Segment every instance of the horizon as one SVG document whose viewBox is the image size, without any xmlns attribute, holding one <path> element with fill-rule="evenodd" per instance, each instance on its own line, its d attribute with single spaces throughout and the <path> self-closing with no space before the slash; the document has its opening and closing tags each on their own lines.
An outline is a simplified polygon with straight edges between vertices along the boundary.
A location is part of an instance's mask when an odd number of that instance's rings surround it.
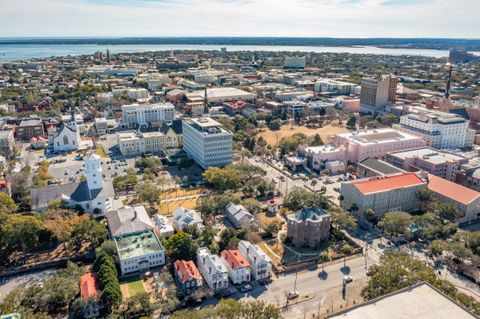
<svg viewBox="0 0 480 319">
<path fill-rule="evenodd" d="M 480 11 L 480 2 L 473 3 L 468 0 L 447 1 L 441 0 L 285 0 L 200 0 L 82 0 L 66 1 L 44 0 L 22 0 L 13 2 L 5 0 L 0 0 L 3 15 L 0 21 L 1 37 L 46 38 L 79 37 L 83 38 L 142 37 L 280 37 L 335 38 L 410 38 L 413 33 L 421 39 L 480 39 L 480 23 L 476 14 Z"/>
</svg>

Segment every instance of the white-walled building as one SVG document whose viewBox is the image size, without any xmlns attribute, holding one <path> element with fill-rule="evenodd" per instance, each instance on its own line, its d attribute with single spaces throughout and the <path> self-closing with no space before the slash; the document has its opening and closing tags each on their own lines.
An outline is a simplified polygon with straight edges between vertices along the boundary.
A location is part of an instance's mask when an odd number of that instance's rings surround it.
<svg viewBox="0 0 480 319">
<path fill-rule="evenodd" d="M 218 292 L 228 288 L 229 284 L 228 276 L 228 272 L 226 268 L 219 257 L 219 256 L 211 254 L 208 248 L 203 247 L 198 249 L 197 254 L 197 258 L 196 262 L 198 270 L 199 270 L 208 286 L 211 289 L 215 292 Z"/>
<path fill-rule="evenodd" d="M 156 214 L 152 219 L 155 225 L 157 231 L 162 238 L 167 238 L 171 236 L 175 233 L 175 230 L 172 224 L 168 219 L 166 216 L 161 216 L 163 215 Z"/>
<path fill-rule="evenodd" d="M 241 240 L 238 245 L 238 249 L 242 255 L 246 258 L 250 265 L 251 274 L 255 280 L 263 280 L 270 279 L 272 275 L 272 264 L 271 260 L 259 246 L 244 240 Z"/>
<path fill-rule="evenodd" d="M 354 163 L 359 162 L 369 157 L 383 158 L 388 153 L 398 151 L 422 147 L 426 146 L 426 142 L 420 137 L 400 131 L 388 128 L 384 129 L 364 130 L 338 134 L 336 136 L 336 144 L 339 146 L 344 146 L 346 150 L 345 160 Z"/>
<path fill-rule="evenodd" d="M 424 109 L 412 109 L 412 113 L 401 116 L 399 124 L 394 124 L 394 128 L 422 138 L 426 141 L 428 146 L 439 149 L 451 149 L 472 147 L 475 136 L 475 131 L 469 128 L 469 121 L 458 115 L 454 114 Z"/>
<path fill-rule="evenodd" d="M 235 88 L 231 87 L 217 87 L 213 88 L 207 88 L 207 99 L 208 103 L 220 103 L 232 101 L 236 101 L 240 100 L 248 102 L 254 102 L 256 98 L 256 94 Z M 205 94 L 205 90 L 200 90 L 192 93 L 192 95 L 196 95 L 200 96 L 203 101 Z"/>
<path fill-rule="evenodd" d="M 317 170 L 323 168 L 324 161 L 334 161 L 338 160 L 344 162 L 346 155 L 346 149 L 343 145 L 338 147 L 332 144 L 326 144 L 328 145 L 314 146 L 306 147 L 299 150 L 299 154 L 307 159 L 307 165 L 311 168 Z"/>
<path fill-rule="evenodd" d="M 129 98 L 137 100 L 142 100 L 147 99 L 149 98 L 149 94 L 147 89 L 141 88 L 129 88 L 131 89 L 127 89 L 127 94 Z"/>
<path fill-rule="evenodd" d="M 174 105 L 170 103 L 160 103 L 156 104 L 136 104 L 124 105 L 121 107 L 122 111 L 122 117 L 123 125 L 128 127 L 145 126 L 151 125 L 160 127 L 164 123 L 173 121 L 174 115 Z"/>
<path fill-rule="evenodd" d="M 116 211 L 112 211 L 106 214 L 110 235 L 116 246 L 122 275 L 144 271 L 165 264 L 165 255 L 164 250 L 158 238 L 155 233 L 153 225 L 143 205 L 135 207 L 125 207 Z"/>
<path fill-rule="evenodd" d="M 73 120 L 68 124 L 62 122 L 56 134 L 53 139 L 53 148 L 55 152 L 63 152 L 77 150 L 79 149 L 81 140 L 80 133 L 75 120 Z"/>
<path fill-rule="evenodd" d="M 249 262 L 242 256 L 238 250 L 223 250 L 221 253 L 221 259 L 228 272 L 230 279 L 234 285 L 245 283 L 250 281 L 251 271 Z"/>
<path fill-rule="evenodd" d="M 232 223 L 235 228 L 250 228 L 254 221 L 254 217 L 243 205 L 231 203 L 227 204 L 225 208 L 225 213 L 228 220 Z"/>
<path fill-rule="evenodd" d="M 324 79 L 318 81 L 314 83 L 314 91 L 321 93 L 329 93 L 343 95 L 347 95 L 355 93 L 356 89 L 358 85 L 351 83 L 334 80 L 328 79 Z"/>
<path fill-rule="evenodd" d="M 198 118 L 184 119 L 182 123 L 183 143 L 183 148 L 190 158 L 196 161 L 198 165 L 205 169 L 211 166 L 225 166 L 233 162 L 233 134 L 225 130 L 219 123 L 212 119 L 207 117 Z"/>
<path fill-rule="evenodd" d="M 125 132 L 117 133 L 117 143 L 119 148 L 122 155 L 133 155 L 152 154 L 156 153 L 165 148 L 165 135 L 160 132 L 149 132 L 143 133 L 134 131 L 136 132 Z"/>
<path fill-rule="evenodd" d="M 191 209 L 187 209 L 183 207 L 179 207 L 172 213 L 174 226 L 177 231 L 181 230 L 187 226 L 194 226 L 200 229 L 204 227 L 203 221 L 199 214 L 195 210 Z"/>
<path fill-rule="evenodd" d="M 305 68 L 306 64 L 306 57 L 304 56 L 286 56 L 284 60 L 284 68 Z"/>
</svg>

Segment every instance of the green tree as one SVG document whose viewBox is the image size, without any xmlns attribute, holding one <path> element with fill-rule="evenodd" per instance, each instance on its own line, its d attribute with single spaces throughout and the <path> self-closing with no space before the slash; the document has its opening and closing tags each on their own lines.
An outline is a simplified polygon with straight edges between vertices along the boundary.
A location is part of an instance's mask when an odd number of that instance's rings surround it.
<svg viewBox="0 0 480 319">
<path fill-rule="evenodd" d="M 1 227 L 2 232 L 5 238 L 8 240 L 9 246 L 14 248 L 19 247 L 25 252 L 29 249 L 37 245 L 39 237 L 40 232 L 42 229 L 42 224 L 40 220 L 34 216 L 18 215 L 9 215 L 5 223 Z"/>
<path fill-rule="evenodd" d="M 242 200 L 241 204 L 251 213 L 255 215 L 261 211 L 261 206 L 260 202 L 253 198 L 247 198 L 243 200 Z"/>
<path fill-rule="evenodd" d="M 315 134 L 312 141 L 309 143 L 311 147 L 312 146 L 320 146 L 324 144 L 322 139 L 321 138 L 319 134 Z"/>
<path fill-rule="evenodd" d="M 143 183 L 139 183 L 136 187 L 136 192 L 138 197 L 141 202 L 146 202 L 153 206 L 154 205 L 158 203 L 160 199 L 159 197 L 161 193 L 161 191 L 155 184 L 151 183 L 141 182 Z"/>
<path fill-rule="evenodd" d="M 286 195 L 284 202 L 284 206 L 294 211 L 307 207 L 314 206 L 318 206 L 324 209 L 329 208 L 329 203 L 324 197 L 319 194 L 311 192 L 303 188 L 299 187 L 295 187 Z"/>
<path fill-rule="evenodd" d="M 265 226 L 264 231 L 272 237 L 276 237 L 278 233 L 282 228 L 282 224 L 280 221 L 276 220 L 273 221 Z"/>
<path fill-rule="evenodd" d="M 209 167 L 203 174 L 203 178 L 212 186 L 219 191 L 236 190 L 240 187 L 241 181 L 239 172 L 235 169 L 230 167 L 223 168 L 213 167 Z"/>
<path fill-rule="evenodd" d="M 412 219 L 411 215 L 405 212 L 397 211 L 399 212 L 390 212 L 386 213 L 382 220 L 377 225 L 386 233 L 393 236 L 397 236 L 401 234 L 405 234 L 408 228 L 412 224 Z"/>
<path fill-rule="evenodd" d="M 171 236 L 167 239 L 165 243 L 165 247 L 167 250 L 170 256 L 173 260 L 192 260 L 195 258 L 198 247 L 196 242 L 192 239 L 190 235 L 189 235 L 183 231 L 180 231 L 175 234 Z"/>
<path fill-rule="evenodd" d="M 96 221 L 91 219 L 87 219 L 82 221 L 74 226 L 72 233 L 71 238 L 72 243 L 78 248 L 82 247 L 82 245 L 86 244 L 92 248 L 95 248 L 101 245 L 108 237 L 108 233 L 106 227 L 102 224 Z"/>
<path fill-rule="evenodd" d="M 357 227 L 357 221 L 355 217 L 344 210 L 338 207 L 334 207 L 330 209 L 329 213 L 331 214 L 332 218 L 332 224 L 338 229 L 353 229 Z"/>
<path fill-rule="evenodd" d="M 354 128 L 356 126 L 356 122 L 357 120 L 355 116 L 353 114 L 349 119 L 346 124 L 346 126 L 350 128 Z"/>
</svg>

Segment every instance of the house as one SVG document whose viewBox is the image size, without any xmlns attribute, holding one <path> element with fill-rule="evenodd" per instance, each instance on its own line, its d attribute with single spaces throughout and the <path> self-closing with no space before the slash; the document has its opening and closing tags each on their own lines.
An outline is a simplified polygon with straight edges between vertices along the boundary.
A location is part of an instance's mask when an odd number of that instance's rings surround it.
<svg viewBox="0 0 480 319">
<path fill-rule="evenodd" d="M 163 123 L 160 129 L 160 132 L 163 133 L 165 142 L 164 143 L 166 148 L 174 148 L 178 149 L 182 148 L 183 143 L 182 126 L 182 120 L 174 120 L 168 123 Z"/>
<path fill-rule="evenodd" d="M 218 256 L 211 254 L 208 248 L 202 247 L 197 250 L 197 258 L 196 263 L 200 272 L 208 286 L 212 291 L 216 293 L 228 288 L 229 284 L 228 277 L 228 272 L 227 270 Z"/>
<path fill-rule="evenodd" d="M 192 293 L 195 289 L 203 287 L 203 279 L 199 271 L 193 261 L 177 260 L 174 263 L 174 276 L 176 281 L 184 295 L 186 296 Z"/>
<path fill-rule="evenodd" d="M 163 215 L 156 214 L 153 218 L 155 224 L 156 230 L 159 234 L 161 238 L 167 238 L 172 235 L 173 235 L 175 231 L 173 226 L 170 222 L 166 216 L 161 216 Z"/>
<path fill-rule="evenodd" d="M 99 286 L 97 279 L 96 273 L 92 272 L 88 272 L 80 277 L 80 296 L 83 298 L 94 298 L 99 296 L 100 289 Z"/>
<path fill-rule="evenodd" d="M 31 138 L 35 136 L 35 137 L 44 136 L 44 129 L 43 124 L 41 119 L 29 119 L 25 120 L 22 120 L 19 126 L 15 129 L 17 140 L 25 141 L 26 142 L 30 140 Z"/>
<path fill-rule="evenodd" d="M 241 284 L 245 282 L 249 282 L 251 273 L 250 269 L 250 265 L 248 261 L 242 256 L 238 250 L 223 250 L 221 253 L 222 261 L 228 272 L 229 277 L 233 284 Z"/>
<path fill-rule="evenodd" d="M 259 246 L 244 240 L 241 240 L 238 245 L 238 249 L 250 264 L 250 268 L 251 274 L 255 280 L 267 280 L 271 278 L 272 274 L 272 264 L 271 260 Z"/>
<path fill-rule="evenodd" d="M 108 212 L 106 215 L 110 236 L 116 245 L 122 275 L 140 272 L 155 267 L 165 264 L 165 253 L 161 243 L 154 231 L 154 227 L 144 207 L 143 206 L 129 207 L 127 206 L 115 211 Z"/>
<path fill-rule="evenodd" d="M 59 198 L 68 206 L 72 207 L 79 205 L 87 212 L 97 217 L 102 215 L 113 208 L 113 201 L 115 194 L 112 182 L 103 180 L 103 173 L 100 156 L 93 154 L 85 158 L 85 173 L 86 181 L 46 186 L 41 188 L 35 188 L 30 190 L 32 209 L 38 211 L 45 211 L 48 207 L 48 203 Z"/>
<path fill-rule="evenodd" d="M 232 203 L 227 204 L 225 208 L 226 218 L 232 223 L 235 228 L 250 228 L 254 222 L 254 218 L 252 214 L 241 205 L 240 204 L 236 204 Z"/>
<path fill-rule="evenodd" d="M 181 230 L 187 226 L 195 226 L 199 229 L 204 227 L 202 218 L 200 216 L 196 211 L 192 209 L 187 209 L 182 207 L 178 207 L 172 214 L 173 216 L 174 226 L 177 231 Z"/>
<path fill-rule="evenodd" d="M 381 219 L 386 212 L 395 211 L 411 211 L 419 208 L 420 203 L 417 197 L 417 192 L 421 189 L 426 188 L 426 182 L 413 173 L 400 173 L 402 174 L 391 175 L 346 182 L 342 182 L 340 192 L 343 199 L 341 203 L 342 208 L 349 211 L 359 219 L 365 221 L 364 213 L 369 209 L 373 210 L 376 219 Z"/>
<path fill-rule="evenodd" d="M 324 210 L 316 206 L 305 208 L 294 213 L 287 215 L 287 236 L 295 247 L 300 247 L 307 246 L 313 248 L 319 247 L 322 242 L 328 240 L 330 233 L 331 216 Z"/>
<path fill-rule="evenodd" d="M 430 174 L 428 176 L 428 189 L 434 192 L 438 200 L 453 206 L 463 214 L 463 217 L 459 218 L 459 223 L 464 224 L 468 224 L 480 221 L 480 192 L 463 186 L 437 176 Z"/>
<path fill-rule="evenodd" d="M 11 196 L 11 182 L 7 180 L 0 180 L 0 192 L 7 194 L 9 196 Z"/>
</svg>

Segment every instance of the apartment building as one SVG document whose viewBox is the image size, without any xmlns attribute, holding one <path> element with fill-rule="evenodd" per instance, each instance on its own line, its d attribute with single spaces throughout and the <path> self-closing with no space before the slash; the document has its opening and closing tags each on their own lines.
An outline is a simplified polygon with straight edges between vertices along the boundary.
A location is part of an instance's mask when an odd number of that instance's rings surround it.
<svg viewBox="0 0 480 319">
<path fill-rule="evenodd" d="M 301 69 L 305 68 L 306 64 L 306 57 L 304 56 L 286 56 L 284 60 L 284 68 L 289 69 Z"/>
<path fill-rule="evenodd" d="M 346 149 L 346 153 L 345 160 L 354 163 L 362 161 L 369 157 L 383 158 L 386 154 L 397 151 L 423 147 L 426 145 L 426 142 L 420 137 L 393 129 L 388 128 L 384 129 L 365 130 L 338 134 L 335 136 L 337 146 L 344 146 Z"/>
<path fill-rule="evenodd" d="M 184 119 L 182 123 L 183 143 L 183 148 L 190 158 L 196 161 L 198 165 L 205 169 L 211 166 L 224 166 L 232 163 L 233 157 L 233 134 L 227 131 L 216 121 L 208 117 Z"/>
<path fill-rule="evenodd" d="M 326 211 L 316 206 L 305 208 L 294 213 L 287 215 L 287 236 L 295 247 L 300 247 L 307 246 L 313 248 L 317 248 L 324 241 L 328 240 L 330 233 L 331 216 Z"/>
<path fill-rule="evenodd" d="M 122 155 L 132 155 L 153 154 L 158 152 L 165 148 L 165 135 L 160 132 L 149 132 L 145 133 L 137 132 L 124 132 L 120 133 L 117 133 L 117 143 L 119 148 Z"/>
<path fill-rule="evenodd" d="M 121 107 L 122 111 L 122 117 L 123 125 L 127 127 L 149 126 L 153 126 L 160 127 L 164 123 L 173 121 L 174 115 L 174 105 L 170 103 L 160 103 L 156 104 L 136 104 L 124 105 Z"/>
<path fill-rule="evenodd" d="M 245 283 L 250 281 L 251 272 L 250 269 L 250 265 L 248 261 L 242 256 L 238 250 L 223 250 L 221 253 L 221 259 L 224 265 L 228 272 L 230 279 L 234 285 Z"/>
<path fill-rule="evenodd" d="M 391 103 L 395 103 L 395 97 L 398 80 L 397 78 L 389 76 L 384 76 L 380 79 L 372 78 L 366 78 L 362 79 L 361 87 L 360 100 L 360 111 L 366 113 L 379 113 L 383 112 L 384 107 Z"/>
<path fill-rule="evenodd" d="M 468 163 L 468 159 L 464 157 L 452 153 L 444 152 L 429 147 L 390 153 L 386 155 L 385 160 L 389 163 L 397 167 L 407 171 L 413 171 L 422 170 L 434 175 L 451 181 L 455 181 L 461 165 Z"/>
<path fill-rule="evenodd" d="M 229 287 L 229 275 L 227 270 L 220 258 L 216 255 L 211 254 L 208 248 L 203 247 L 198 249 L 197 254 L 197 258 L 196 263 L 198 268 L 209 288 L 213 290 L 215 293 L 223 290 Z"/>
<path fill-rule="evenodd" d="M 420 203 L 417 197 L 417 192 L 421 189 L 426 188 L 427 183 L 413 173 L 404 173 L 401 174 L 372 178 L 341 183 L 341 187 L 340 192 L 343 198 L 341 202 L 342 208 L 349 211 L 360 220 L 365 220 L 364 214 L 368 209 L 372 209 L 378 219 L 381 219 L 386 212 L 393 211 L 411 211 L 417 209 Z"/>
<path fill-rule="evenodd" d="M 142 100 L 147 99 L 149 98 L 149 94 L 147 89 L 141 88 L 129 88 L 131 89 L 127 89 L 127 94 L 129 98 L 137 100 Z"/>
<path fill-rule="evenodd" d="M 354 93 L 358 85 L 351 83 L 334 80 L 328 79 L 323 79 L 325 80 L 320 80 L 314 83 L 314 91 L 320 93 L 326 93 L 342 95 L 349 95 Z"/>
<path fill-rule="evenodd" d="M 238 245 L 238 249 L 240 252 L 246 259 L 249 263 L 252 277 L 256 280 L 267 280 L 271 278 L 272 274 L 272 264 L 271 260 L 259 246 L 244 240 L 241 240 Z"/>
<path fill-rule="evenodd" d="M 475 138 L 475 131 L 469 128 L 469 121 L 459 115 L 423 109 L 415 109 L 411 108 L 412 113 L 401 116 L 399 124 L 394 124 L 394 128 L 402 131 L 422 138 L 426 141 L 428 146 L 438 149 L 444 149 L 467 148 L 472 146 Z"/>
<path fill-rule="evenodd" d="M 322 168 L 325 161 L 336 161 L 338 160 L 344 162 L 346 154 L 346 148 L 343 146 L 338 147 L 332 144 L 328 144 L 326 145 L 316 146 L 312 146 L 299 149 L 299 155 L 307 159 L 307 166 L 315 170 L 318 170 Z"/>
<path fill-rule="evenodd" d="M 17 139 L 20 140 L 27 142 L 28 140 L 29 142 L 32 137 L 44 137 L 44 129 L 43 124 L 41 119 L 33 119 L 29 120 L 22 120 L 20 124 L 16 127 L 16 131 L 15 129 Z"/>
<path fill-rule="evenodd" d="M 8 156 L 12 154 L 14 147 L 15 143 L 13 130 L 0 130 L 0 155 Z"/>
</svg>

